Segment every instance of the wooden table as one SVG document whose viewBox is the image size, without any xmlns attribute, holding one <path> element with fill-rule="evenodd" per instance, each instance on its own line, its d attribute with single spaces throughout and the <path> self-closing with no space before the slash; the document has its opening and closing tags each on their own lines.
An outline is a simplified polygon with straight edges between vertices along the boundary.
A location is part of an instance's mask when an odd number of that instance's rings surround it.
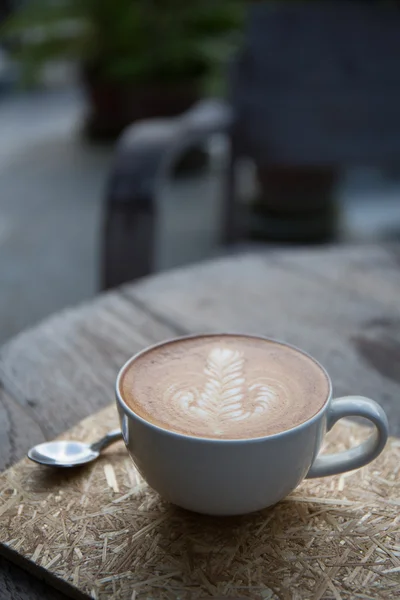
<svg viewBox="0 0 400 600">
<path fill-rule="evenodd" d="M 307 350 L 325 365 L 332 377 L 336 396 L 355 392 L 378 400 L 388 413 L 392 435 L 400 432 L 400 245 L 385 246 L 334 247 L 321 250 L 274 251 L 230 257 L 155 276 L 98 297 L 91 302 L 55 315 L 36 327 L 21 334 L 6 344 L 0 352 L 0 465 L 4 468 L 22 457 L 30 446 L 46 439 L 50 439 L 113 400 L 113 385 L 118 369 L 129 356 L 144 347 L 162 339 L 194 332 L 237 331 L 262 334 L 290 342 Z M 0 598 L 54 600 L 65 597 L 1 558 Z"/>
</svg>

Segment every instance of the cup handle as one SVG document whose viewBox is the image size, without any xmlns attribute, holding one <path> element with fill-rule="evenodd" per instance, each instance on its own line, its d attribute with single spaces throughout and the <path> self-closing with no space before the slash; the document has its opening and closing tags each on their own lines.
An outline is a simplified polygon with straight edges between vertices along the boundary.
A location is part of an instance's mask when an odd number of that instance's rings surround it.
<svg viewBox="0 0 400 600">
<path fill-rule="evenodd" d="M 328 409 L 327 422 L 327 431 L 329 431 L 338 420 L 344 417 L 355 416 L 363 417 L 374 423 L 374 430 L 370 437 L 359 445 L 345 451 L 337 453 L 317 456 L 308 473 L 306 478 L 314 478 L 338 474 L 360 468 L 375 459 L 384 449 L 388 436 L 388 421 L 384 410 L 374 400 L 359 396 L 347 396 L 340 398 L 334 399 Z"/>
</svg>

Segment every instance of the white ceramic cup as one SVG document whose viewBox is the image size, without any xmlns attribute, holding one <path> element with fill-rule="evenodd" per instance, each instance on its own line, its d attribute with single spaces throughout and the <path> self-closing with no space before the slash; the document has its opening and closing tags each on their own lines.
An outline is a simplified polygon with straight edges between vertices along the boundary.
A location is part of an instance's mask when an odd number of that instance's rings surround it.
<svg viewBox="0 0 400 600">
<path fill-rule="evenodd" d="M 188 510 L 211 515 L 235 515 L 253 512 L 275 504 L 296 488 L 304 478 L 312 478 L 338 474 L 361 467 L 372 461 L 382 452 L 388 437 L 388 422 L 385 412 L 375 401 L 361 396 L 350 396 L 332 399 L 330 378 L 327 374 L 330 387 L 329 397 L 319 412 L 310 419 L 297 426 L 283 432 L 259 438 L 232 440 L 202 438 L 181 434 L 155 425 L 136 414 L 124 401 L 120 385 L 122 373 L 143 353 L 140 352 L 127 361 L 119 373 L 116 384 L 116 396 L 123 437 L 129 453 L 139 471 L 148 484 L 165 499 Z M 361 444 L 343 452 L 325 455 L 318 455 L 325 434 L 339 419 L 351 416 L 363 417 L 372 422 L 374 427 L 370 436 Z"/>
</svg>

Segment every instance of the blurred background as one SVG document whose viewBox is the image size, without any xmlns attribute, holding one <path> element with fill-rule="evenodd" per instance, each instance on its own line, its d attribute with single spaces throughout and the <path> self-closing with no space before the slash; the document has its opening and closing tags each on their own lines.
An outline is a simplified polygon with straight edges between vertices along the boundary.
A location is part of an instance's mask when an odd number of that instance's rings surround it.
<svg viewBox="0 0 400 600">
<path fill-rule="evenodd" d="M 400 234 L 400 130 L 397 116 L 400 90 L 398 2 L 291 2 L 287 0 L 268 2 L 185 0 L 0 0 L 0 343 L 53 312 L 90 298 L 104 289 L 140 276 L 235 251 L 237 245 L 275 247 L 399 240 Z M 338 13 L 348 4 L 348 20 Z"/>
</svg>

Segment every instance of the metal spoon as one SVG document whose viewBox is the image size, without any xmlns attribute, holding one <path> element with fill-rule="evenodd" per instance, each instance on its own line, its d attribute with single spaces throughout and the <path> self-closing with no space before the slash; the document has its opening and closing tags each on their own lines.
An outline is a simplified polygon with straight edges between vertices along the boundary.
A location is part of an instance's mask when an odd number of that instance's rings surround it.
<svg viewBox="0 0 400 600">
<path fill-rule="evenodd" d="M 111 431 L 97 442 L 90 444 L 74 441 L 55 441 L 42 443 L 31 448 L 28 453 L 28 457 L 33 461 L 42 465 L 56 467 L 73 467 L 82 465 L 96 460 L 99 456 L 102 450 L 118 440 L 122 439 L 122 433 L 119 429 Z"/>
</svg>

